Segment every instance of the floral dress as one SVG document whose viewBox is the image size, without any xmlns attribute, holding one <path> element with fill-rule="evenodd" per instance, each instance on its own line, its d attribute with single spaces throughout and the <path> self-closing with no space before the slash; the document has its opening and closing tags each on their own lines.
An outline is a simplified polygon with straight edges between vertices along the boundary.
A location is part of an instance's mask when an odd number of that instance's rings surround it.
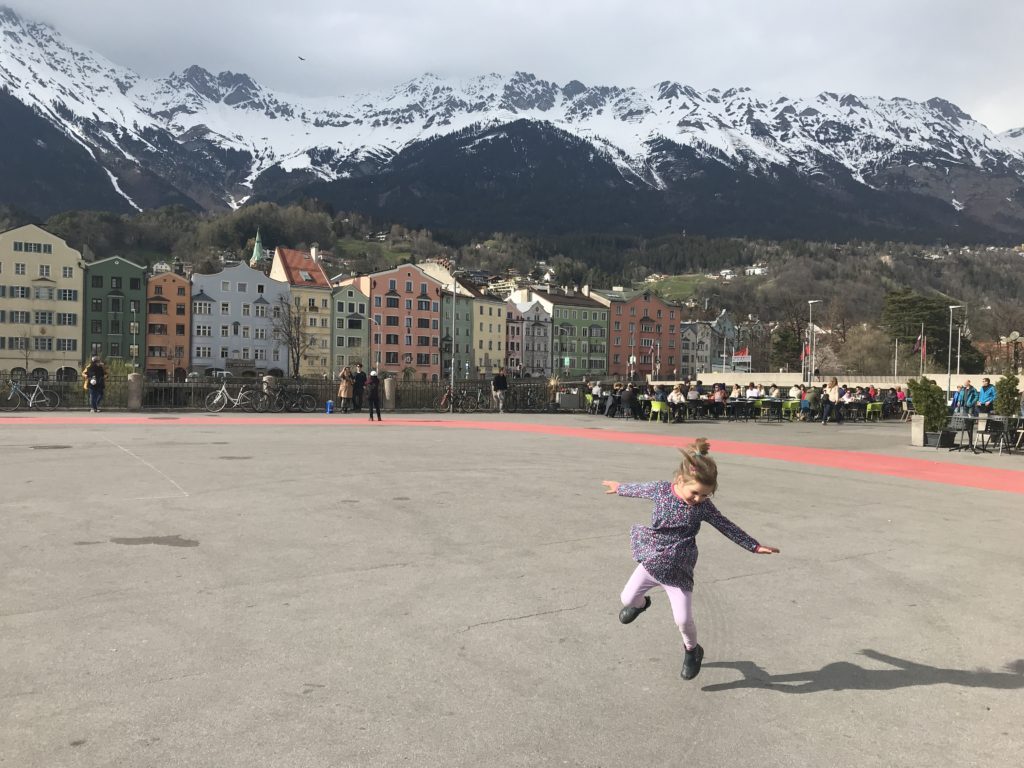
<svg viewBox="0 0 1024 768">
<path fill-rule="evenodd" d="M 695 538 L 703 521 L 709 523 L 738 545 L 750 551 L 757 550 L 758 542 L 720 513 L 709 499 L 692 506 L 683 501 L 675 492 L 670 481 L 645 483 L 622 483 L 616 492 L 620 496 L 652 499 L 655 503 L 650 526 L 634 525 L 631 530 L 632 557 L 661 583 L 688 591 L 693 591 L 693 572 L 699 554 Z"/>
</svg>

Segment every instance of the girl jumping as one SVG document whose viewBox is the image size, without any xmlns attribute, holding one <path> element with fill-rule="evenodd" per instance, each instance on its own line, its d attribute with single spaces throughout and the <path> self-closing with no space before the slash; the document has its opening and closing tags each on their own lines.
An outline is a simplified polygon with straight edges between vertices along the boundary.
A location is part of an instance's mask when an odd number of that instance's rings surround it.
<svg viewBox="0 0 1024 768">
<path fill-rule="evenodd" d="M 704 653 L 698 642 L 692 614 L 693 571 L 697 561 L 698 551 L 695 539 L 702 522 L 708 522 L 735 543 L 757 554 L 779 553 L 779 549 L 761 545 L 720 513 L 709 498 L 717 489 L 717 464 L 707 455 L 710 447 L 706 438 L 699 438 L 691 446 L 681 449 L 683 459 L 672 482 L 626 483 L 604 480 L 607 494 L 653 499 L 654 507 L 651 526 L 633 526 L 631 533 L 632 555 L 638 565 L 621 593 L 622 608 L 618 619 L 624 624 L 631 623 L 652 604 L 646 593 L 660 585 L 665 591 L 684 642 L 684 656 L 681 676 L 688 681 L 699 674 Z"/>
</svg>

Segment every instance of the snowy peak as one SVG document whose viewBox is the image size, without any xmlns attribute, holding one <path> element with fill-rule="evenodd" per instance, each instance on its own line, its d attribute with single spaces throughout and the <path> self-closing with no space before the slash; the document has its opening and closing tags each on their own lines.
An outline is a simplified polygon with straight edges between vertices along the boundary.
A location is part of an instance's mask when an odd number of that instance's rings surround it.
<svg viewBox="0 0 1024 768">
<path fill-rule="evenodd" d="M 991 213 L 1012 222 L 1024 217 L 1024 128 L 997 135 L 947 99 L 914 100 L 829 92 L 803 97 L 738 87 L 701 91 L 672 79 L 641 87 L 602 85 L 573 80 L 560 84 L 525 71 L 455 80 L 428 73 L 390 89 L 306 99 L 266 89 L 246 74 L 226 71 L 215 74 L 196 64 L 162 79 L 145 78 L 69 41 L 50 26 L 25 21 L 9 8 L 0 8 L 0 86 L 78 144 L 116 179 L 128 176 L 143 190 L 155 177 L 204 207 L 234 206 L 248 198 L 266 177 L 293 188 L 304 183 L 386 173 L 396 156 L 426 140 L 484 132 L 519 121 L 551 125 L 559 135 L 588 143 L 594 155 L 612 163 L 628 184 L 666 194 L 711 171 L 769 183 L 783 173 L 811 186 L 840 188 L 849 181 L 870 191 L 893 190 L 938 198 L 947 211 L 970 213 L 983 198 L 1006 209 Z M 118 192 L 130 200 L 133 192 L 118 185 Z M 529 154 L 513 147 L 527 164 Z M 487 140 L 501 141 L 499 130 Z"/>
</svg>

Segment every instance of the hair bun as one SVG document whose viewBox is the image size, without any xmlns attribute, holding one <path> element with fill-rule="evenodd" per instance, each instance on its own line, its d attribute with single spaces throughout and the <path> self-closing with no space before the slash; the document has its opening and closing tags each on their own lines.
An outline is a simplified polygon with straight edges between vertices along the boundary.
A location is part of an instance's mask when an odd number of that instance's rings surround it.
<svg viewBox="0 0 1024 768">
<path fill-rule="evenodd" d="M 710 443 L 707 439 L 702 437 L 695 440 L 692 447 L 695 452 L 702 456 L 706 456 L 710 450 Z"/>
</svg>

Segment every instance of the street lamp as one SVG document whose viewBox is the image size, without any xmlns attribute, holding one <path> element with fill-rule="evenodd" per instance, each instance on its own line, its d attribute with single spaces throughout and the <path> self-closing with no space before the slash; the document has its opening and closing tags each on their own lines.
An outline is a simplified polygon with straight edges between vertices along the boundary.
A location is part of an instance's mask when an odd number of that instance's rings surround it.
<svg viewBox="0 0 1024 768">
<path fill-rule="evenodd" d="M 949 320 L 948 346 L 947 349 L 947 399 L 949 399 L 951 395 L 951 363 L 952 341 L 953 310 L 958 309 L 963 307 L 963 305 L 950 305 L 949 308 L 950 313 Z"/>
<path fill-rule="evenodd" d="M 138 366 L 137 363 L 138 352 L 137 341 L 137 330 L 138 332 L 136 317 L 136 308 L 133 300 L 131 304 L 132 322 L 132 330 L 133 340 L 132 345 L 133 371 L 136 371 Z"/>
<path fill-rule="evenodd" d="M 822 302 L 822 300 L 808 300 L 809 310 L 808 332 L 810 344 L 810 354 L 807 372 L 807 384 L 809 388 L 813 383 L 814 362 L 815 358 L 816 338 L 813 322 L 813 305 Z"/>
</svg>

